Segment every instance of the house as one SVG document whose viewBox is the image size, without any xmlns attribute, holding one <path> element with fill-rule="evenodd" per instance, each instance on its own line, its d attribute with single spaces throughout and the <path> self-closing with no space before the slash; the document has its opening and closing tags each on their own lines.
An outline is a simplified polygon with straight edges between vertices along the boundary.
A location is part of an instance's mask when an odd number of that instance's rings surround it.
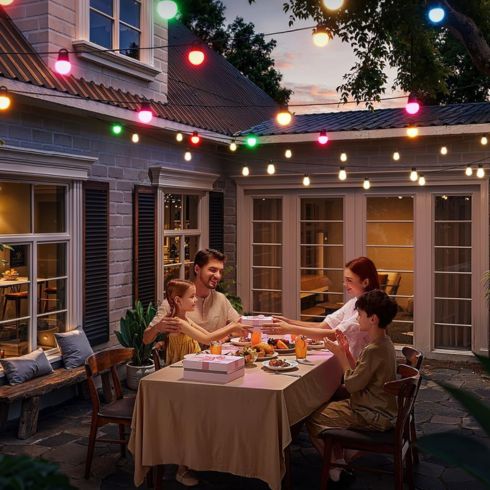
<svg viewBox="0 0 490 490">
<path fill-rule="evenodd" d="M 433 357 L 467 358 L 473 351 L 488 355 L 489 318 L 480 277 L 489 267 L 489 226 L 488 177 L 465 176 L 465 168 L 488 164 L 488 146 L 480 143 L 490 128 L 490 104 L 466 104 L 424 109 L 410 120 L 400 109 L 295 116 L 292 126 L 279 129 L 273 119 L 277 104 L 218 55 L 205 47 L 206 62 L 198 68 L 186 63 L 186 53 L 196 38 L 184 27 L 155 19 L 147 1 L 140 2 L 140 11 L 122 12 L 118 0 L 108 12 L 78 1 L 25 0 L 0 10 L 0 83 L 13 99 L 11 108 L 0 113 L 0 241 L 15 247 L 0 253 L 10 271 L 1 281 L 0 349 L 6 355 L 22 354 L 42 345 L 53 362 L 59 359 L 52 333 L 83 326 L 92 344 L 98 349 L 112 345 L 120 317 L 138 299 L 156 302 L 162 300 L 165 278 L 190 276 L 192 256 L 205 245 L 223 249 L 236 270 L 237 288 L 247 310 L 317 320 L 343 303 L 342 276 L 344 262 L 355 256 L 368 255 L 377 263 L 382 285 L 400 306 L 391 334 L 398 343 L 412 343 Z M 73 67 L 71 76 L 60 76 L 52 70 L 60 49 L 68 49 Z M 243 145 L 234 153 L 227 147 L 235 139 L 242 144 L 248 133 L 257 135 L 260 143 L 252 150 Z M 138 122 L 137 109 L 149 102 L 154 116 L 149 125 Z M 408 179 L 412 167 L 425 174 L 426 186 Z M 410 140 L 405 133 L 408 125 L 417 125 L 420 137 Z M 321 130 L 327 130 L 330 140 L 324 147 L 315 142 Z M 193 147 L 188 138 L 198 130 L 202 144 Z M 347 171 L 347 180 L 337 178 L 341 166 Z M 268 163 L 275 164 L 275 175 L 265 172 Z M 363 179 L 370 179 L 371 189 L 362 189 Z M 248 165 L 250 176 L 241 175 L 242 166 Z M 308 187 L 302 184 L 305 174 L 312 180 Z"/>
</svg>

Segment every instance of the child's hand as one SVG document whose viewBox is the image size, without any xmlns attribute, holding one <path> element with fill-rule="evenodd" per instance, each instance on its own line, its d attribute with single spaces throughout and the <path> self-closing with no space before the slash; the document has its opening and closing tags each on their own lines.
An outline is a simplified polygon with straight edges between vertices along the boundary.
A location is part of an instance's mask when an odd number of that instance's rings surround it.
<svg viewBox="0 0 490 490">
<path fill-rule="evenodd" d="M 286 317 L 278 315 L 274 315 L 273 318 L 273 322 L 276 323 L 284 322 L 289 323 L 290 320 Z"/>
<path fill-rule="evenodd" d="M 335 335 L 339 345 L 344 349 L 346 353 L 351 351 L 350 350 L 349 345 L 347 338 L 344 333 L 341 330 L 337 329 L 335 331 Z"/>
<path fill-rule="evenodd" d="M 240 337 L 246 337 L 249 333 L 247 329 L 239 322 L 233 322 L 227 325 L 228 331 L 229 333 L 233 333 L 233 335 Z"/>
<path fill-rule="evenodd" d="M 293 326 L 290 324 L 280 320 L 276 321 L 274 317 L 274 323 L 264 324 L 261 329 L 262 333 L 270 335 L 278 334 L 281 335 L 291 333 L 293 333 Z"/>
<path fill-rule="evenodd" d="M 324 338 L 324 343 L 326 348 L 331 351 L 334 355 L 338 356 L 345 355 L 345 352 L 343 347 L 337 343 L 332 341 L 327 338 Z"/>
</svg>

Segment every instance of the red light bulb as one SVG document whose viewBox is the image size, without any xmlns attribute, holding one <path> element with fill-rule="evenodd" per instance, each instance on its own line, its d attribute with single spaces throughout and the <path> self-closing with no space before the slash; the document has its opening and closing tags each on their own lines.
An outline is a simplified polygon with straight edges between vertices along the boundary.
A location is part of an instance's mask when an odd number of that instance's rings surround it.
<svg viewBox="0 0 490 490">
<path fill-rule="evenodd" d="M 58 58 L 56 62 L 55 63 L 55 68 L 56 72 L 62 75 L 68 75 L 70 72 L 72 67 L 70 62 L 69 59 L 68 51 L 65 49 L 60 49 L 58 54 Z"/>
<path fill-rule="evenodd" d="M 143 102 L 138 113 L 138 117 L 141 122 L 145 124 L 149 124 L 151 121 L 153 117 L 153 113 L 152 111 L 149 103 L 145 102 L 144 104 Z"/>
<path fill-rule="evenodd" d="M 408 98 L 407 103 L 405 109 L 408 114 L 413 115 L 417 114 L 419 112 L 420 108 L 420 104 L 415 95 L 411 94 L 410 94 Z"/>
<path fill-rule="evenodd" d="M 204 61 L 205 60 L 205 56 L 204 51 L 200 48 L 193 48 L 188 54 L 188 59 L 191 64 L 197 66 L 201 65 Z"/>
<path fill-rule="evenodd" d="M 190 139 L 192 144 L 194 145 L 198 145 L 200 143 L 201 139 L 197 131 L 194 131 Z"/>
<path fill-rule="evenodd" d="M 325 130 L 322 130 L 319 135 L 317 140 L 320 145 L 324 145 L 328 143 L 329 139 L 327 134 Z"/>
</svg>

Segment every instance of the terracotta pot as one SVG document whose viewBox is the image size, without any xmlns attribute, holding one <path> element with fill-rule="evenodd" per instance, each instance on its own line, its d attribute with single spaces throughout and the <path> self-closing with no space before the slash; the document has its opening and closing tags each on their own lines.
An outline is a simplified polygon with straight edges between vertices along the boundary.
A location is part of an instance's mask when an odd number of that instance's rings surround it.
<svg viewBox="0 0 490 490">
<path fill-rule="evenodd" d="M 126 381 L 128 388 L 134 390 L 138 390 L 139 381 L 145 376 L 155 371 L 155 367 L 153 361 L 151 361 L 151 364 L 143 366 L 135 366 L 130 363 L 126 363 L 126 372 L 127 376 Z"/>
</svg>

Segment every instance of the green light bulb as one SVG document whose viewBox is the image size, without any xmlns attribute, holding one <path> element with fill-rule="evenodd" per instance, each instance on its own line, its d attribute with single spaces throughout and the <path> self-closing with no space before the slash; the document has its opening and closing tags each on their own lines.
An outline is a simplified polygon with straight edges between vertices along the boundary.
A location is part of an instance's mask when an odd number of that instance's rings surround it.
<svg viewBox="0 0 490 490">
<path fill-rule="evenodd" d="M 123 129 L 123 127 L 119 124 L 114 124 L 112 127 L 112 131 L 114 135 L 120 135 L 122 133 Z"/>
<path fill-rule="evenodd" d="M 258 141 L 257 137 L 253 135 L 249 135 L 246 139 L 246 143 L 249 148 L 252 148 L 256 146 L 258 142 Z"/>
</svg>

